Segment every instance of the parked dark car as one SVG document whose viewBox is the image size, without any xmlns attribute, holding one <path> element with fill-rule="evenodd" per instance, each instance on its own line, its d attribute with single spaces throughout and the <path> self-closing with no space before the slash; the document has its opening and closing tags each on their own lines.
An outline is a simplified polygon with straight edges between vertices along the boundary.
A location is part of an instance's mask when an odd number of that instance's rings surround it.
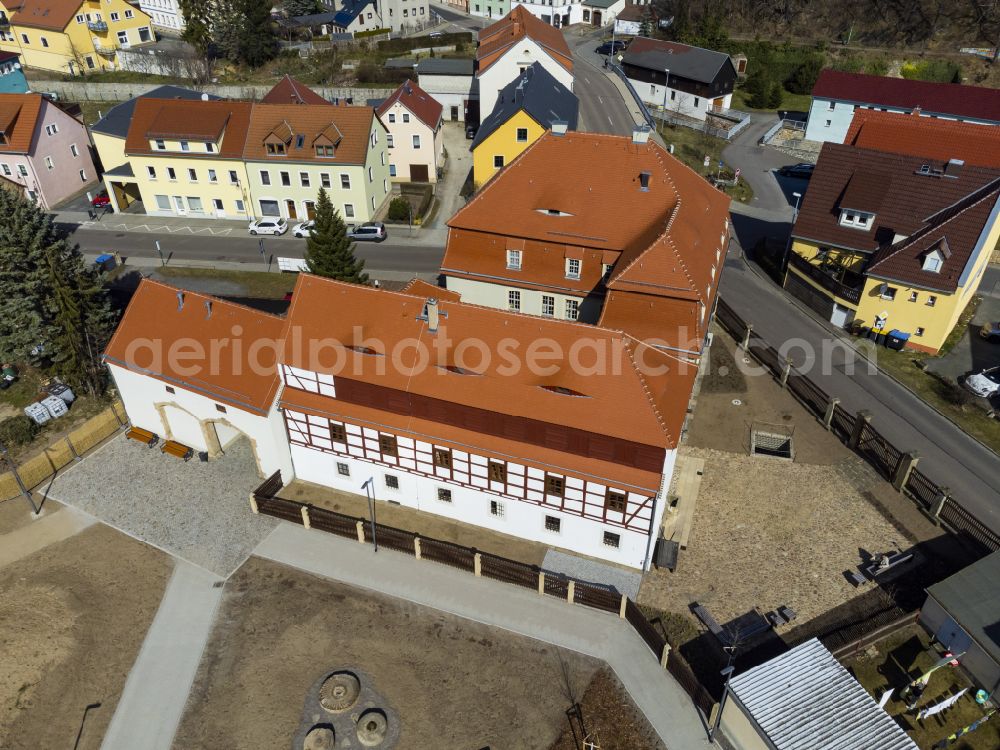
<svg viewBox="0 0 1000 750">
<path fill-rule="evenodd" d="M 477 133 L 478 127 L 474 125 L 466 125 L 466 138 L 469 140 L 473 140 Z"/>
<path fill-rule="evenodd" d="M 810 179 L 813 174 L 815 165 L 810 163 L 801 163 L 780 168 L 778 172 L 780 176 L 804 179 Z"/>
<path fill-rule="evenodd" d="M 606 41 L 596 49 L 597 54 L 605 56 L 608 55 L 613 55 L 625 49 L 627 45 L 627 42 L 622 40 Z"/>
</svg>

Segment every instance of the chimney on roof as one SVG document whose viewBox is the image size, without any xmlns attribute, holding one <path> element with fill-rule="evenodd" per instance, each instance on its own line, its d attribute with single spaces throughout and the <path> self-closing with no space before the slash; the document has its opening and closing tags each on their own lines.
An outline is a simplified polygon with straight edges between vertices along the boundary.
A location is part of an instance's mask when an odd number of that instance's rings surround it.
<svg viewBox="0 0 1000 750">
<path fill-rule="evenodd" d="M 178 302 L 178 311 L 183 310 L 185 296 L 183 291 L 177 291 L 176 295 Z"/>
<path fill-rule="evenodd" d="M 632 142 L 636 144 L 644 144 L 648 142 L 650 130 L 648 126 L 637 126 L 633 128 Z"/>
<path fill-rule="evenodd" d="M 431 333 L 436 333 L 439 325 L 439 317 L 438 302 L 436 298 L 428 298 L 428 299 L 425 305 L 428 325 L 428 331 Z"/>
<path fill-rule="evenodd" d="M 642 171 L 639 176 L 641 190 L 644 192 L 648 192 L 651 178 L 651 173 L 647 171 Z"/>
<path fill-rule="evenodd" d="M 206 319 L 210 319 L 212 314 L 212 301 L 209 299 L 205 299 L 204 303 L 206 310 Z"/>
<path fill-rule="evenodd" d="M 551 132 L 556 136 L 564 136 L 568 130 L 568 122 L 563 120 L 553 120 L 551 123 Z"/>
<path fill-rule="evenodd" d="M 960 176 L 965 163 L 963 160 L 955 159 L 953 158 L 949 160 L 944 169 L 944 175 L 950 177 L 957 178 Z"/>
</svg>

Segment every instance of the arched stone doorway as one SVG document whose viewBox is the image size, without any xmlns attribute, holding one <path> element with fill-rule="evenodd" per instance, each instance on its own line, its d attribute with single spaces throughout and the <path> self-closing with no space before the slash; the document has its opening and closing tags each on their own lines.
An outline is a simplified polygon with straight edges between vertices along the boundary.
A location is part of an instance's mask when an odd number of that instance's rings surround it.
<svg viewBox="0 0 1000 750">
<path fill-rule="evenodd" d="M 200 419 L 197 415 L 172 401 L 155 405 L 164 427 L 163 433 L 168 440 L 173 440 L 189 447 L 198 452 L 205 452 L 210 460 L 219 458 L 225 455 L 227 448 L 236 444 L 240 439 L 245 438 L 249 446 L 258 475 L 264 477 L 257 441 L 253 436 L 240 429 L 227 419 L 222 417 L 214 417 L 207 419 Z"/>
</svg>

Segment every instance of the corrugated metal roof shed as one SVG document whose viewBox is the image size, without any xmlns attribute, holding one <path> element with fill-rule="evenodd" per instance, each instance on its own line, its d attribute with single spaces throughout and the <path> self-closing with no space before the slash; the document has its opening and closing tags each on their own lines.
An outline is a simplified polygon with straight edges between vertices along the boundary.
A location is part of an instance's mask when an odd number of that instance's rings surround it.
<svg viewBox="0 0 1000 750">
<path fill-rule="evenodd" d="M 731 679 L 731 693 L 777 750 L 918 750 L 917 746 L 898 725 L 817 639 L 812 639 L 781 655 Z"/>
</svg>

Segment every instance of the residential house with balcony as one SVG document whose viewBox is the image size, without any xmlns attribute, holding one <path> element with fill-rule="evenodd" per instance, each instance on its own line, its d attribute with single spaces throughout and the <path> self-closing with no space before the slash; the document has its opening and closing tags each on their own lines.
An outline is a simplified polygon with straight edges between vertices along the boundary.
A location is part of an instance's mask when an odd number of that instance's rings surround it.
<svg viewBox="0 0 1000 750">
<path fill-rule="evenodd" d="M 541 64 L 534 63 L 502 90 L 494 109 L 482 122 L 472 143 L 474 184 L 477 189 L 490 179 L 548 130 L 560 133 L 577 129 L 579 103 L 576 96 L 549 74 Z"/>
<path fill-rule="evenodd" d="M 463 301 L 529 315 L 588 323 L 625 332 L 687 358 L 697 359 L 703 349 L 729 240 L 728 198 L 648 139 L 648 132 L 638 129 L 632 138 L 579 132 L 546 133 L 499 173 L 448 221 L 449 235 L 441 270 L 448 289 L 460 293 Z"/>
<path fill-rule="evenodd" d="M 978 287 L 1000 235 L 1000 166 L 981 167 L 953 158 L 948 160 L 888 153 L 828 143 L 823 148 L 793 228 L 784 285 L 792 293 L 836 325 L 871 331 L 876 336 L 896 332 L 913 349 L 934 353 L 940 348 Z"/>
<path fill-rule="evenodd" d="M 821 72 L 814 86 L 805 135 L 807 140 L 844 144 L 855 110 L 872 109 L 897 113 L 916 113 L 925 118 L 953 120 L 983 125 L 1000 125 L 1000 90 L 997 89 L 860 74 L 826 69 Z"/>
<path fill-rule="evenodd" d="M 186 21 L 178 0 L 138 0 L 138 4 L 142 11 L 148 15 L 155 27 L 177 34 L 182 33 L 186 27 Z"/>
<path fill-rule="evenodd" d="M 147 13 L 124 0 L 0 0 L 0 51 L 19 53 L 23 65 L 31 68 L 75 75 L 116 68 L 118 51 L 156 42 Z"/>
<path fill-rule="evenodd" d="M 82 123 L 39 94 L 0 94 L 0 176 L 18 186 L 20 192 L 47 210 L 93 183 L 97 178 L 86 128 Z"/>
<path fill-rule="evenodd" d="M 407 80 L 376 108 L 377 115 L 388 131 L 387 139 L 390 179 L 395 182 L 437 183 L 438 169 L 444 165 L 444 147 L 442 131 L 443 111 L 442 105 L 416 84 Z"/>
<path fill-rule="evenodd" d="M 724 53 L 675 42 L 636 37 L 622 55 L 621 66 L 627 79 L 642 100 L 650 109 L 665 110 L 696 121 L 704 121 L 710 115 L 726 117 L 731 106 L 733 92 L 738 75 L 732 59 Z"/>
<path fill-rule="evenodd" d="M 514 9 L 504 18 L 479 32 L 475 62 L 476 76 L 478 84 L 480 113 L 484 116 L 493 111 L 500 92 L 534 63 L 539 63 L 569 91 L 573 91 L 574 82 L 572 53 L 560 31 L 538 19 L 522 6 Z"/>
<path fill-rule="evenodd" d="M 339 32 L 354 33 L 383 29 L 394 32 L 402 32 L 416 28 L 429 20 L 429 6 L 427 0 L 345 0 L 333 15 L 331 26 Z"/>
<path fill-rule="evenodd" d="M 415 69 L 418 77 L 418 85 L 443 107 L 443 120 L 461 122 L 479 122 L 478 83 L 475 78 L 474 61 L 469 59 L 441 58 L 431 58 L 427 57 L 418 61 Z"/>
</svg>

